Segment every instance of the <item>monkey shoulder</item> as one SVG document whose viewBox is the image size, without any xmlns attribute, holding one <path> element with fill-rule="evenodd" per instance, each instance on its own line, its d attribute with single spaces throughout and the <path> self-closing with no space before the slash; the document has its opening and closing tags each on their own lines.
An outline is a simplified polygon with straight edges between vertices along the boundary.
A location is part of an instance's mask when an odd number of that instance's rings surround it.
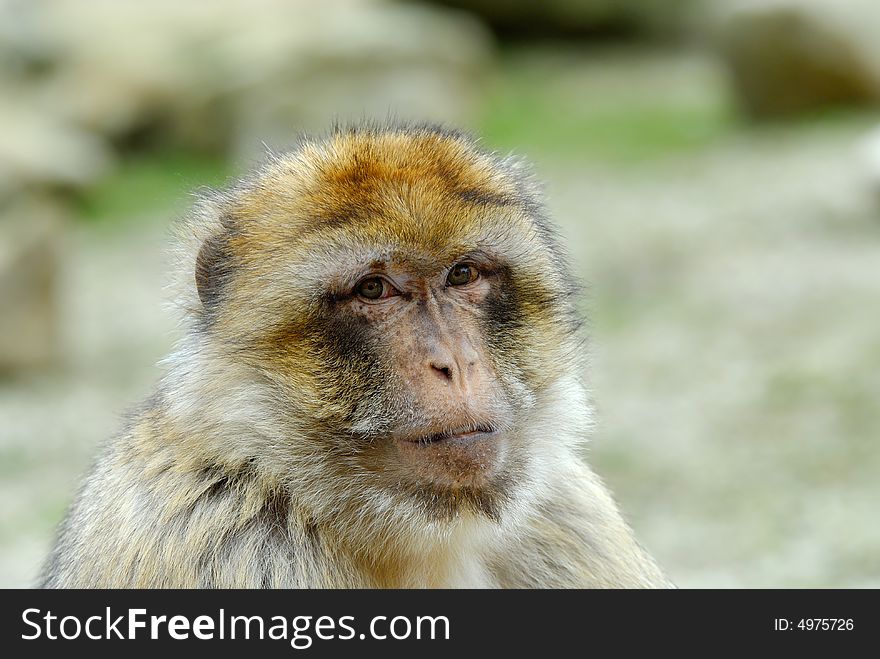
<svg viewBox="0 0 880 659">
<path fill-rule="evenodd" d="M 160 412 L 150 407 L 131 420 L 125 431 L 109 443 L 93 466 L 59 530 L 55 545 L 43 570 L 41 585 L 47 587 L 287 587 L 323 585 L 334 577 L 328 573 L 326 551 L 308 519 L 296 514 L 282 485 L 268 481 L 247 463 L 220 464 L 192 459 L 183 461 L 168 433 L 163 431 Z"/>
</svg>

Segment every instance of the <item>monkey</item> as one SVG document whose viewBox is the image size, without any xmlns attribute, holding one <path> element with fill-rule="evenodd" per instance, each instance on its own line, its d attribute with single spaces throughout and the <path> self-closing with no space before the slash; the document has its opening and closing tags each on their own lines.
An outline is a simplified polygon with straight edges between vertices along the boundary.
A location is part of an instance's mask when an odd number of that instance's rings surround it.
<svg viewBox="0 0 880 659">
<path fill-rule="evenodd" d="M 61 524 L 38 584 L 43 587 L 325 588 L 625 588 L 673 586 L 634 536 L 610 494 L 582 457 L 592 417 L 583 377 L 582 323 L 576 302 L 579 289 L 530 169 L 518 158 L 495 154 L 466 133 L 443 126 L 388 123 L 336 126 L 322 137 L 306 137 L 290 152 L 269 155 L 257 171 L 222 190 L 203 192 L 180 226 L 178 293 L 185 329 L 152 396 L 130 415 L 123 430 L 103 449 Z"/>
</svg>

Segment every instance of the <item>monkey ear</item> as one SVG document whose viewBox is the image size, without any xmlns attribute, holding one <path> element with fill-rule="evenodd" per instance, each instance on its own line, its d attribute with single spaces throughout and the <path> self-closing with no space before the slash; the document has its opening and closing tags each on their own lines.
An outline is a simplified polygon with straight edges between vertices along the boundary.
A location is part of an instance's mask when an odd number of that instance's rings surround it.
<svg viewBox="0 0 880 659">
<path fill-rule="evenodd" d="M 216 235 L 206 239 L 200 248 L 196 259 L 195 270 L 195 281 L 198 294 L 203 306 L 209 307 L 215 304 L 220 297 L 222 289 L 230 271 L 230 254 L 227 237 L 223 235 Z"/>
</svg>

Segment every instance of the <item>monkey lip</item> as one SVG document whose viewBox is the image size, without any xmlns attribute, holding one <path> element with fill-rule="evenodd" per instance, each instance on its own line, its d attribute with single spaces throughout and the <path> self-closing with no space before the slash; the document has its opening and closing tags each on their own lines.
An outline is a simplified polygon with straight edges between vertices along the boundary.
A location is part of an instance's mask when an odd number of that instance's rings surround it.
<svg viewBox="0 0 880 659">
<path fill-rule="evenodd" d="M 507 443 L 502 432 L 492 426 L 487 425 L 453 429 L 443 432 L 400 438 L 396 443 L 398 456 L 409 472 L 420 480 L 445 488 L 480 488 L 488 485 L 504 461 Z"/>
<path fill-rule="evenodd" d="M 498 432 L 494 426 L 487 424 L 481 424 L 472 427 L 452 429 L 440 432 L 401 438 L 401 441 L 425 446 L 442 442 L 450 442 L 457 443 L 465 441 L 476 441 L 490 437 Z"/>
</svg>

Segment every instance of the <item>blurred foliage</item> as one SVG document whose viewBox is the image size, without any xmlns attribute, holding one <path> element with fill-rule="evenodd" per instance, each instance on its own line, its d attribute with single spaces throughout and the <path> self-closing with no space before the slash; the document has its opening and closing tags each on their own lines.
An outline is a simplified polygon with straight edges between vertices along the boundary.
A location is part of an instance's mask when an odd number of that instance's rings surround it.
<svg viewBox="0 0 880 659">
<path fill-rule="evenodd" d="M 616 49 L 587 50 L 547 45 L 527 48 L 510 46 L 502 51 L 481 117 L 476 120 L 475 132 L 492 148 L 530 154 L 548 154 L 558 158 L 629 167 L 679 153 L 703 149 L 735 133 L 739 125 L 729 100 L 713 72 L 704 70 L 687 55 L 658 53 L 647 67 L 643 56 L 624 56 Z M 80 194 L 77 205 L 78 217 L 95 224 L 136 221 L 140 218 L 154 218 L 157 212 L 182 212 L 191 200 L 190 193 L 199 187 L 222 185 L 243 168 L 220 156 L 191 151 L 153 149 L 126 153 L 110 174 Z M 665 69 L 672 80 L 665 90 L 658 90 L 656 72 Z"/>
<path fill-rule="evenodd" d="M 502 48 L 482 112 L 472 127 L 491 149 L 622 169 L 662 164 L 664 158 L 697 153 L 748 133 L 768 137 L 831 129 L 847 124 L 869 126 L 876 119 L 872 111 L 856 108 L 821 108 L 785 120 L 753 125 L 744 124 L 724 83 L 723 73 L 699 54 L 604 47 L 587 49 L 546 44 Z M 156 212 L 179 213 L 186 209 L 196 188 L 221 186 L 248 166 L 211 153 L 177 149 L 129 151 L 109 175 L 79 194 L 76 211 L 80 218 L 98 224 L 135 221 L 139 218 L 154 218 Z"/>
</svg>

